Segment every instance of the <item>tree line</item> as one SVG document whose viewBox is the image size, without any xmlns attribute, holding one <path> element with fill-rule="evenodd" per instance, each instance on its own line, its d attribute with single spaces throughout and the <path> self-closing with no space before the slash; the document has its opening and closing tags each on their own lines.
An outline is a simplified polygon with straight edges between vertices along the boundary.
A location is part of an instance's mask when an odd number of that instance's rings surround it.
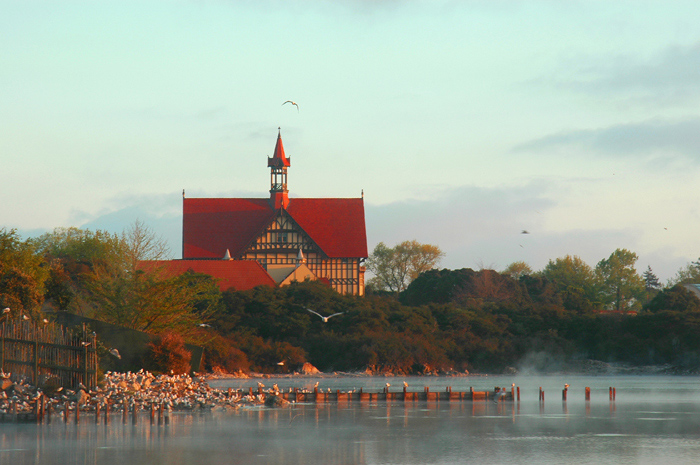
<svg viewBox="0 0 700 465">
<path fill-rule="evenodd" d="M 136 265 L 140 260 L 163 258 L 167 248 L 145 225 L 137 222 L 120 235 L 65 227 L 25 241 L 12 230 L 0 229 L 0 307 L 35 318 L 43 317 L 40 308 L 72 312 L 155 334 L 174 334 L 188 342 L 204 346 L 207 368 L 231 371 L 291 372 L 307 361 L 324 371 L 387 371 L 406 374 L 473 371 L 494 372 L 531 367 L 542 370 L 555 369 L 589 359 L 638 365 L 668 364 L 694 371 L 700 364 L 700 299 L 679 284 L 700 281 L 700 259 L 679 271 L 675 281 L 662 286 L 649 268 L 641 276 L 635 271 L 636 254 L 620 248 L 592 268 L 575 255 L 551 260 L 543 270 L 534 272 L 523 262 L 512 263 L 504 271 L 434 268 L 442 254 L 439 248 L 410 241 L 397 250 L 384 246 L 367 261 L 373 266 L 380 264 L 388 271 L 394 263 L 402 267 L 392 281 L 371 280 L 365 298 L 338 294 L 321 282 L 301 282 L 280 288 L 260 287 L 246 291 L 229 290 L 222 292 L 210 276 L 190 272 L 174 277 L 155 269 L 143 270 Z M 340 313 L 326 322 L 308 310 L 327 316 Z M 410 257 L 424 252 L 425 257 Z"/>
</svg>

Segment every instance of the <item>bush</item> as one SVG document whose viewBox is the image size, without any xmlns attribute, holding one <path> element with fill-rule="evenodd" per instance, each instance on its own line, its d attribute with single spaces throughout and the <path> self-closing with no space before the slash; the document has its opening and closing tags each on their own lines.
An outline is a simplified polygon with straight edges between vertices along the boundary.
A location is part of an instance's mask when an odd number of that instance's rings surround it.
<svg viewBox="0 0 700 465">
<path fill-rule="evenodd" d="M 183 338 L 178 334 L 171 332 L 165 332 L 157 337 L 155 341 L 149 343 L 149 351 L 146 362 L 150 371 L 156 372 L 167 373 L 172 372 L 176 374 L 187 373 L 190 371 L 190 362 L 192 354 L 185 347 Z"/>
</svg>

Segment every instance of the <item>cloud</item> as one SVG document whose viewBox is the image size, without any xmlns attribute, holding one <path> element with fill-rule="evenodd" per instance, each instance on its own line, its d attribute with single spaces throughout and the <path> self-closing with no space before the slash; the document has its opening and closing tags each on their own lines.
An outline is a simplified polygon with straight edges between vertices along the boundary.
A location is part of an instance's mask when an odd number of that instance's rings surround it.
<svg viewBox="0 0 700 465">
<path fill-rule="evenodd" d="M 557 85 L 582 92 L 598 95 L 614 96 L 631 101 L 651 103 L 657 105 L 687 105 L 689 99 L 694 99 L 700 96 L 700 42 L 687 46 L 669 46 L 651 58 L 642 59 L 628 55 L 619 55 L 606 57 L 597 63 L 592 63 L 590 59 L 587 64 L 573 67 L 574 77 L 559 79 Z M 568 74 L 572 72 L 572 67 L 561 72 Z"/>
<path fill-rule="evenodd" d="M 527 185 L 511 187 L 486 188 L 471 186 L 445 190 L 429 199 L 404 201 L 383 205 L 365 205 L 369 252 L 380 241 L 389 246 L 412 239 L 438 246 L 446 253 L 440 267 L 453 269 L 486 267 L 501 270 L 516 261 L 525 261 L 535 270 L 541 270 L 549 260 L 569 255 L 577 255 L 592 267 L 618 248 L 627 248 L 639 255 L 638 271 L 643 272 L 649 265 L 663 281 L 673 276 L 678 269 L 688 263 L 694 257 L 683 256 L 675 245 L 664 240 L 649 241 L 649 228 L 658 228 L 653 212 L 633 223 L 612 224 L 604 219 L 605 208 L 599 209 L 602 216 L 589 218 L 578 226 L 568 226 L 571 217 L 588 214 L 566 206 L 569 197 L 577 198 L 580 194 L 575 189 L 569 193 L 565 188 L 571 183 L 567 180 L 539 179 Z M 531 234 L 520 234 L 524 228 Z"/>
<path fill-rule="evenodd" d="M 672 154 L 680 155 L 700 163 L 700 117 L 679 121 L 652 120 L 638 123 L 621 124 L 599 129 L 575 130 L 553 134 L 526 142 L 514 147 L 513 152 L 527 152 L 558 149 L 569 149 L 576 148 L 589 153 L 595 153 L 620 157 L 627 157 L 637 155 L 655 155 L 662 151 L 667 155 Z"/>
</svg>

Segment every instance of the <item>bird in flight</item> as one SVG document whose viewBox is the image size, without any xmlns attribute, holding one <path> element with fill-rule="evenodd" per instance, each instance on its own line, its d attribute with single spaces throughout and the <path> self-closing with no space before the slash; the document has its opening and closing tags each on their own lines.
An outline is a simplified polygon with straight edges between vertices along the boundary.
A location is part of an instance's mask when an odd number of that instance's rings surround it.
<svg viewBox="0 0 700 465">
<path fill-rule="evenodd" d="M 285 103 L 290 103 L 295 106 L 296 106 L 298 111 L 299 111 L 299 107 L 297 103 L 293 101 L 289 100 L 285 101 L 282 105 L 287 104 Z"/>
<path fill-rule="evenodd" d="M 521 232 L 521 234 L 530 234 L 530 232 L 526 230 L 523 229 Z"/>
<path fill-rule="evenodd" d="M 11 311 L 9 307 L 7 307 L 3 309 L 2 313 L 5 314 L 10 312 Z"/>
<path fill-rule="evenodd" d="M 116 348 L 112 348 L 109 352 L 109 353 L 118 359 L 120 359 L 122 358 L 119 352 Z"/>
<path fill-rule="evenodd" d="M 345 312 L 339 312 L 331 315 L 327 317 L 325 317 L 318 313 L 308 308 L 304 307 L 306 310 L 316 315 L 322 319 L 324 323 L 327 323 L 329 319 L 335 316 L 343 314 Z"/>
</svg>

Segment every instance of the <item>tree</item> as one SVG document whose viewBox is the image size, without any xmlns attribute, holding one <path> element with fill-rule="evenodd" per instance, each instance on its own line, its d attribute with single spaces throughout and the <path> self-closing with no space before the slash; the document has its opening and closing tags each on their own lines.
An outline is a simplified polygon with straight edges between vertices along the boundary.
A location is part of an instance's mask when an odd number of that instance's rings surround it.
<svg viewBox="0 0 700 465">
<path fill-rule="evenodd" d="M 661 291 L 647 304 L 646 309 L 652 312 L 668 311 L 681 312 L 696 312 L 700 311 L 700 299 L 692 292 L 682 285 L 678 284 L 670 288 L 665 289 Z"/>
<path fill-rule="evenodd" d="M 662 288 L 661 284 L 657 276 L 653 272 L 649 265 L 647 269 L 642 275 L 645 285 L 645 302 L 649 302 Z"/>
<path fill-rule="evenodd" d="M 638 274 L 634 266 L 638 258 L 636 254 L 625 249 L 616 249 L 608 259 L 601 260 L 597 265 L 595 271 L 600 281 L 602 294 L 605 303 L 610 308 L 616 311 L 629 310 L 640 306 L 640 301 L 644 294 L 645 286 L 644 282 Z"/>
<path fill-rule="evenodd" d="M 564 307 L 569 310 L 575 310 L 579 312 L 585 312 L 593 310 L 598 304 L 598 286 L 594 270 L 579 257 L 567 255 L 554 261 L 550 260 L 541 273 L 546 278 L 554 285 L 557 292 L 561 295 Z"/>
<path fill-rule="evenodd" d="M 509 276 L 514 279 L 518 279 L 522 276 L 532 275 L 533 271 L 529 265 L 523 261 L 516 261 L 507 266 L 505 270 L 501 273 Z"/>
<path fill-rule="evenodd" d="M 700 283 L 700 257 L 698 260 L 690 263 L 685 267 L 679 270 L 678 271 L 675 277 L 671 280 L 671 284 L 685 284 Z"/>
<path fill-rule="evenodd" d="M 119 254 L 112 260 L 102 263 L 94 263 L 91 271 L 86 274 L 85 287 L 98 319 L 130 328 L 157 334 L 167 331 L 175 332 L 192 343 L 198 335 L 196 328 L 213 313 L 221 303 L 221 295 L 214 281 L 209 276 L 190 272 L 175 277 L 161 267 L 154 266 L 139 268 L 140 261 L 163 259 L 169 253 L 164 241 L 140 221 L 137 221 L 122 233 L 119 243 Z"/>
<path fill-rule="evenodd" d="M 375 276 L 369 283 L 380 289 L 387 290 L 398 294 L 402 291 L 415 279 L 422 273 L 435 267 L 445 254 L 436 246 L 428 244 L 420 244 L 416 240 L 402 242 L 391 249 L 381 242 L 377 245 L 367 261 L 367 267 Z"/>
<path fill-rule="evenodd" d="M 8 230 L 4 228 L 0 230 L 0 308 L 10 308 L 13 316 L 17 316 L 21 313 L 29 315 L 36 313 L 43 302 L 44 284 L 48 276 L 48 271 L 43 265 L 43 257 L 38 253 L 31 241 L 22 241 L 14 229 Z"/>
</svg>

